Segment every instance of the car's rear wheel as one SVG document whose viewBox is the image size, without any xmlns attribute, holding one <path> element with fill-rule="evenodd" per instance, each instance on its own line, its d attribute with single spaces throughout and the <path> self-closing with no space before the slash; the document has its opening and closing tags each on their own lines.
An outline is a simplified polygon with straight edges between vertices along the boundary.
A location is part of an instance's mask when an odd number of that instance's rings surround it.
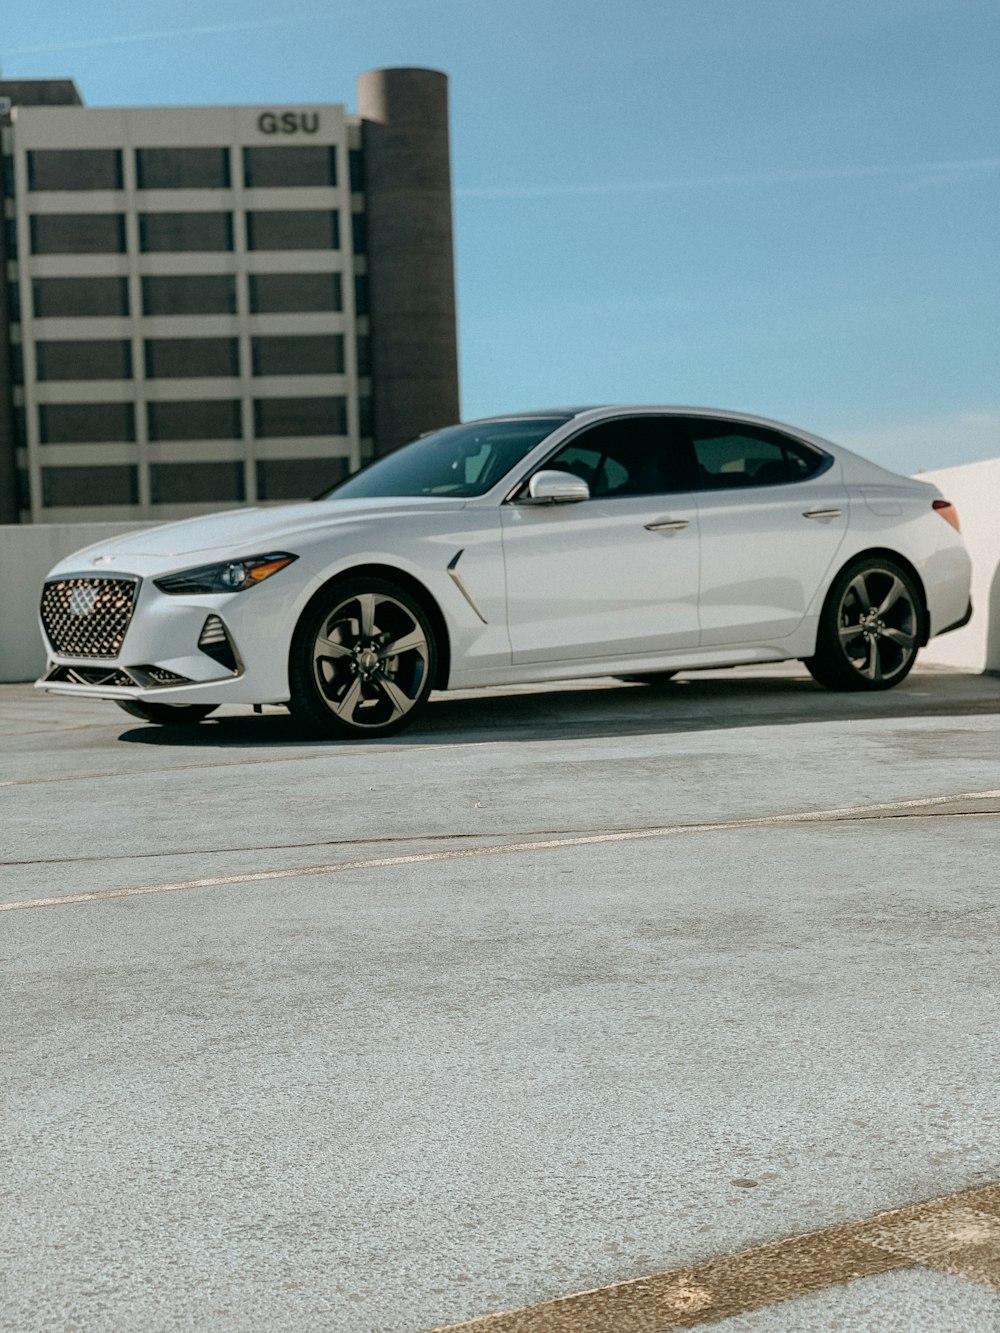
<svg viewBox="0 0 1000 1333">
<path fill-rule="evenodd" d="M 199 723 L 216 709 L 215 705 L 174 705 L 151 703 L 133 700 L 116 700 L 119 707 L 132 716 L 153 724 L 164 726 L 191 725 Z"/>
<path fill-rule="evenodd" d="M 922 597 L 911 574 L 888 558 L 867 558 L 846 567 L 833 583 L 821 614 L 815 655 L 803 661 L 814 678 L 827 688 L 838 690 L 885 690 L 902 682 L 914 664 L 921 641 L 924 611 Z"/>
<path fill-rule="evenodd" d="M 338 738 L 376 738 L 394 734 L 412 723 L 426 703 L 436 675 L 437 653 L 432 627 L 422 606 L 407 590 L 385 580 L 356 577 L 331 586 L 302 619 L 293 638 L 290 656 L 290 712 L 311 730 Z"/>
</svg>

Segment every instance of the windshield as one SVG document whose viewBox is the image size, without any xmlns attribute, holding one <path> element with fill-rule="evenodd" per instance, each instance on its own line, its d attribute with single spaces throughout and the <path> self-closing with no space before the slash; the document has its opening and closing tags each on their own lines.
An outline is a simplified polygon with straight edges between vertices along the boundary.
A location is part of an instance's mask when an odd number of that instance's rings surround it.
<svg viewBox="0 0 1000 1333">
<path fill-rule="evenodd" d="M 494 485 L 534 447 L 570 417 L 565 414 L 543 417 L 486 421 L 448 427 L 434 432 L 377 461 L 317 498 L 323 500 L 383 497 L 434 496 L 472 497 L 482 495 Z"/>
</svg>

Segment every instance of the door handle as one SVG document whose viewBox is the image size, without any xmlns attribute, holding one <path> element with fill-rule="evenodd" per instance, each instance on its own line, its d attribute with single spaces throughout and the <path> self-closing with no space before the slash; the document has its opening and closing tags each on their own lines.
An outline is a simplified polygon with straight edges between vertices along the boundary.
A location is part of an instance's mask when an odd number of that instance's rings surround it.
<svg viewBox="0 0 1000 1333">
<path fill-rule="evenodd" d="M 842 513 L 842 509 L 832 508 L 830 509 L 818 509 L 803 512 L 803 517 L 815 520 L 826 520 L 840 517 Z"/>
<path fill-rule="evenodd" d="M 677 519 L 679 520 L 665 519 L 644 525 L 645 530 L 652 532 L 675 531 L 683 530 L 689 526 L 689 520 Z"/>
</svg>

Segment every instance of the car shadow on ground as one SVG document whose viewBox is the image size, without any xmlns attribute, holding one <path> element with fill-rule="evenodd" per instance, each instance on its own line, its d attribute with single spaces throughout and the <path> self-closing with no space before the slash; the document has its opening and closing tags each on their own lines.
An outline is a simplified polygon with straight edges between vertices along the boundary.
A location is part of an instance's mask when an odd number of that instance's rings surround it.
<svg viewBox="0 0 1000 1333">
<path fill-rule="evenodd" d="M 378 741 L 337 741 L 314 737 L 284 712 L 211 717 L 197 726 L 131 726 L 118 737 L 125 743 L 169 747 L 254 749 L 366 744 L 377 747 L 544 741 L 658 734 L 665 735 L 756 726 L 796 725 L 834 721 L 988 715 L 1000 713 L 1000 679 L 992 676 L 931 672 L 915 674 L 895 690 L 873 693 L 831 693 L 809 680 L 789 677 L 686 677 L 655 687 L 628 684 L 554 687 L 435 696 L 421 719 L 403 734 Z"/>
</svg>

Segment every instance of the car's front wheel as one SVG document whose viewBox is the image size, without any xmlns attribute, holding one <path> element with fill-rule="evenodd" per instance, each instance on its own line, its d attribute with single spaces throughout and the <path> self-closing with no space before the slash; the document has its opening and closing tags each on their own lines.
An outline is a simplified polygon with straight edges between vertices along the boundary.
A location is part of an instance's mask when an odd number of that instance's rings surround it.
<svg viewBox="0 0 1000 1333">
<path fill-rule="evenodd" d="M 425 705 L 436 676 L 437 653 L 433 630 L 424 609 L 408 591 L 387 581 L 373 578 L 356 578 L 332 585 L 304 616 L 294 635 L 290 655 L 290 712 L 313 731 L 339 738 L 376 738 L 391 735 L 410 725 Z"/>
<path fill-rule="evenodd" d="M 153 724 L 165 726 L 192 725 L 199 723 L 216 709 L 214 705 L 172 705 L 142 702 L 135 700 L 117 700 L 118 706 L 131 716 Z"/>
<path fill-rule="evenodd" d="M 832 585 L 820 617 L 815 655 L 803 661 L 815 680 L 828 688 L 838 690 L 884 690 L 899 684 L 912 669 L 920 643 L 923 620 L 923 599 L 910 573 L 888 558 L 867 558 L 846 567 Z"/>
</svg>

